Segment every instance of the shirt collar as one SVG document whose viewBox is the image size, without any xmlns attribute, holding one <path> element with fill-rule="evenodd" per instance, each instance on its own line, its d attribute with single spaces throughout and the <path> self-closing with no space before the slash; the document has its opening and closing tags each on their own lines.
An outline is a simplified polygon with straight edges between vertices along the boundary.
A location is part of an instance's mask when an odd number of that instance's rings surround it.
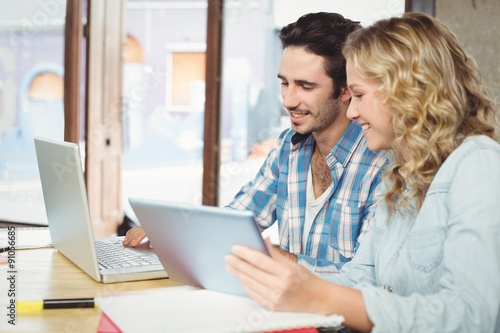
<svg viewBox="0 0 500 333">
<path fill-rule="evenodd" d="M 342 136 L 334 147 L 331 151 L 331 155 L 340 163 L 345 166 L 350 159 L 354 151 L 356 146 L 360 143 L 363 138 L 362 129 L 356 122 L 352 121 Z"/>
<path fill-rule="evenodd" d="M 358 145 L 362 138 L 362 129 L 356 122 L 352 121 L 351 122 L 348 127 L 330 153 L 336 160 L 344 165 L 350 158 L 353 152 L 353 148 Z M 298 133 L 294 133 L 291 139 L 293 146 L 305 140 L 312 135 L 311 133 L 303 134 Z"/>
<path fill-rule="evenodd" d="M 293 145 L 295 145 L 303 141 L 308 138 L 311 134 L 311 133 L 304 134 L 296 133 L 292 136 L 291 141 Z"/>
</svg>

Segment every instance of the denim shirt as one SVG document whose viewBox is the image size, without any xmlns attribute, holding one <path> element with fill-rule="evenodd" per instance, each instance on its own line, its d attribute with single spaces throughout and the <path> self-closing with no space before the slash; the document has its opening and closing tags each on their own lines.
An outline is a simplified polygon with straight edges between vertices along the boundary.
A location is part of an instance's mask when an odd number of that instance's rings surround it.
<svg viewBox="0 0 500 333">
<path fill-rule="evenodd" d="M 427 193 L 421 209 L 415 214 L 396 212 L 389 218 L 385 204 L 381 202 L 377 207 L 372 225 L 353 260 L 342 267 L 341 274 L 330 277 L 330 281 L 359 289 L 362 293 L 367 313 L 374 325 L 373 332 L 500 332 L 500 145 L 486 136 L 474 136 L 467 139 L 451 154 L 438 171 Z"/>
</svg>

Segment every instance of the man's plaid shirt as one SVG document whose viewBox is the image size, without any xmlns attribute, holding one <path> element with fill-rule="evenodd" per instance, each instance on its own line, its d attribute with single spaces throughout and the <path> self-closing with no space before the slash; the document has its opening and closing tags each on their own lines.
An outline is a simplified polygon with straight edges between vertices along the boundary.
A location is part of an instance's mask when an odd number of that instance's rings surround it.
<svg viewBox="0 0 500 333">
<path fill-rule="evenodd" d="M 327 156 L 327 163 L 330 167 L 333 183 L 329 197 L 313 221 L 306 246 L 302 247 L 302 236 L 305 216 L 307 177 L 314 145 L 313 135 L 302 135 L 294 132 L 290 129 L 284 131 L 280 136 L 277 144 L 271 151 L 254 179 L 243 187 L 228 206 L 235 209 L 252 211 L 261 228 L 265 229 L 277 221 L 279 226 L 279 235 L 281 247 L 296 255 L 300 264 L 321 275 L 337 272 L 341 266 L 352 258 L 359 244 L 360 239 L 367 230 L 374 207 L 375 196 L 379 193 L 376 189 L 381 180 L 383 169 L 391 154 L 385 151 L 375 152 L 370 151 L 363 136 L 361 128 L 356 123 L 352 122 L 331 152 Z"/>
</svg>

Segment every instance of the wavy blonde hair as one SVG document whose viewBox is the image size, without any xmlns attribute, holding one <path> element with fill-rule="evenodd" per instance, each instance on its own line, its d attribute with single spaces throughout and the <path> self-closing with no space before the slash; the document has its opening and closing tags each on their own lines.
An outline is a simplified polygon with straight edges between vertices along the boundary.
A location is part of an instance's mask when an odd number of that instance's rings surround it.
<svg viewBox="0 0 500 333">
<path fill-rule="evenodd" d="M 435 175 L 448 156 L 457 148 L 466 137 L 480 134 L 495 138 L 495 127 L 496 119 L 493 101 L 488 97 L 475 61 L 467 55 L 451 31 L 442 23 L 426 14 L 418 13 L 406 13 L 400 18 L 395 18 L 379 21 L 369 27 L 356 31 L 350 35 L 343 50 L 344 56 L 352 61 L 356 69 L 362 77 L 379 82 L 381 87 L 377 92 L 377 97 L 387 108 L 393 112 L 392 125 L 396 138 L 393 147 L 402 147 L 411 153 L 409 159 L 404 160 L 401 149 L 394 149 L 394 161 L 386 170 L 384 177 L 387 186 L 385 198 L 390 214 L 400 208 L 411 211 L 419 210 L 429 187 Z M 416 198 L 416 207 L 409 202 L 411 198 Z"/>
</svg>

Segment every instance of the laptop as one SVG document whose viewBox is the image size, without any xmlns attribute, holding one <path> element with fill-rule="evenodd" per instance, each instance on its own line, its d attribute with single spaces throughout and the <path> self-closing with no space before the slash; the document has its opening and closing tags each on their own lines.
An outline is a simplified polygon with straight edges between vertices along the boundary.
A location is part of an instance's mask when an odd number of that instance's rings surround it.
<svg viewBox="0 0 500 333">
<path fill-rule="evenodd" d="M 264 241 L 254 219 L 252 212 L 209 206 L 198 206 L 145 199 L 129 198 L 130 204 L 168 274 L 170 279 L 186 284 L 211 290 L 242 296 L 248 296 L 238 279 L 226 270 L 225 256 L 231 252 L 231 247 L 236 244 L 247 246 L 268 254 Z"/>
<path fill-rule="evenodd" d="M 44 200 L 52 245 L 71 261 L 90 276 L 97 281 L 105 283 L 165 278 L 167 274 L 154 252 L 147 244 L 143 244 L 136 248 L 124 247 L 121 244 L 123 237 L 94 238 L 84 179 L 80 152 L 77 144 L 50 140 L 36 137 L 34 141 Z"/>
</svg>

